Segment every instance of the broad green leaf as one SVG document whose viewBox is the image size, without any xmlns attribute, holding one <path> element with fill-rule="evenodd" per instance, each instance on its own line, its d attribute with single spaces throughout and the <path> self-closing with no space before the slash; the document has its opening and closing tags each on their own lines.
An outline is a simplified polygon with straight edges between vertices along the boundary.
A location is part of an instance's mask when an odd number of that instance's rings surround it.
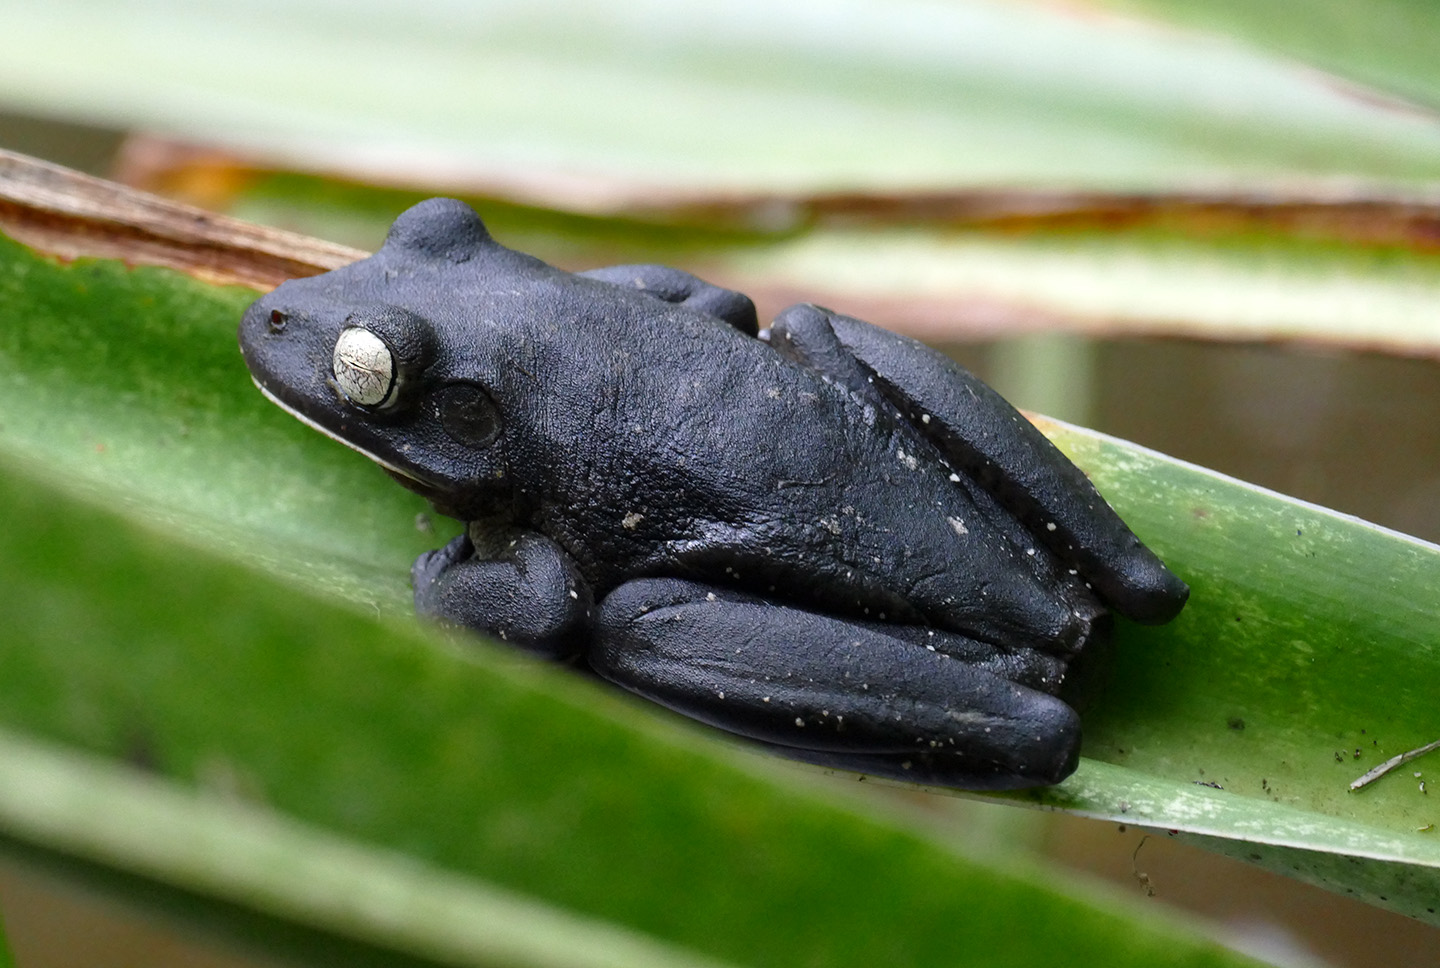
<svg viewBox="0 0 1440 968">
<path fill-rule="evenodd" d="M 1161 635 L 1125 624 L 1118 631 L 1111 684 L 1086 718 L 1086 766 L 1062 786 L 1015 798 L 1097 817 L 1191 834 L 1208 847 L 1227 837 L 1226 852 L 1435 923 L 1440 884 L 1440 804 L 1413 774 L 1440 779 L 1440 757 L 1421 758 L 1358 792 L 1348 785 L 1372 765 L 1440 738 L 1440 714 L 1428 685 L 1440 675 L 1440 631 L 1433 622 L 1440 588 L 1440 547 L 1174 461 L 1103 436 L 1057 425 L 1049 430 L 1141 535 L 1192 585 L 1192 604 Z"/>
<path fill-rule="evenodd" d="M 1241 38 L 1404 99 L 1431 111 L 1440 108 L 1440 69 L 1436 62 L 1435 38 L 1440 31 L 1440 10 L 1424 0 L 1367 0 L 1363 4 L 1342 0 L 1272 0 L 1263 4 L 1238 0 L 1099 0 L 1099 5 L 1126 12 L 1143 14 Z M 1390 110 L 1415 110 L 1407 104 L 1390 104 Z"/>
<path fill-rule="evenodd" d="M 1193 602 L 1179 622 L 1165 630 L 1120 629 L 1115 684 L 1089 716 L 1088 761 L 1078 775 L 1039 802 L 1127 822 L 1402 864 L 1410 871 L 1438 863 L 1434 840 L 1416 832 L 1427 821 L 1393 784 L 1347 795 L 1344 784 L 1370 762 L 1334 763 L 1335 752 L 1361 745 L 1356 729 L 1367 729 L 1376 761 L 1440 734 L 1440 723 L 1409 686 L 1434 673 L 1435 641 L 1427 618 L 1437 578 L 1435 548 L 1093 435 L 1050 428 L 1133 524 L 1196 588 Z M 59 266 L 10 246 L 11 271 L 0 285 L 3 303 L 25 323 L 0 332 L 0 354 L 13 370 L 4 441 L 8 450 L 81 492 L 132 505 L 147 518 L 299 583 L 384 611 L 406 611 L 404 577 L 410 557 L 442 536 L 415 533 L 409 525 L 423 509 L 359 458 L 286 419 L 254 394 L 232 345 L 231 327 L 252 292 L 178 284 L 173 274 L 99 261 Z M 1193 785 L 1219 781 L 1224 794 Z"/>
<path fill-rule="evenodd" d="M 200 924 L 221 923 L 292 957 L 330 942 L 354 960 L 435 959 L 458 964 L 551 964 L 922 965 L 1237 965 L 1250 963 L 1143 914 L 1130 913 L 1025 866 L 967 860 L 943 832 L 752 752 L 740 752 L 566 671 L 481 643 L 449 643 L 414 623 L 340 601 L 300 570 L 274 575 L 235 561 L 244 551 L 150 512 L 150 495 L 124 513 L 69 494 L 90 489 L 75 466 L 40 465 L 41 446 L 12 446 L 7 431 L 0 494 L 10 524 L 0 535 L 0 584 L 7 589 L 6 635 L 0 665 L 0 845 L 75 873 L 107 874 Z M 186 312 L 221 340 L 231 328 L 226 293 L 201 312 L 207 290 L 184 279 L 140 272 L 137 291 L 122 267 L 50 267 L 75 287 L 35 278 L 47 264 L 6 249 L 4 276 L 24 270 L 35 289 L 74 310 L 150 308 L 157 329 L 177 322 L 152 300 L 160 287 L 191 293 Z M 175 412 L 206 371 L 165 371 L 170 390 L 134 388 L 149 406 Z M 253 472 L 215 447 L 210 478 Z M 6 376 L 43 363 L 18 359 L 5 347 Z M 51 322 L 6 316 L 3 333 Z M 403 530 L 409 512 L 398 507 L 387 533 Z M 111 493 L 124 494 L 124 476 L 110 471 Z M 318 554 L 288 539 L 287 554 Z"/>
<path fill-rule="evenodd" d="M 1414 184 L 1440 175 L 1440 133 L 1428 119 L 1337 90 L 1329 79 L 1220 40 L 1030 4 L 909 0 L 804 0 L 778 6 L 753 0 L 714 5 L 652 0 L 629 3 L 447 0 L 418 7 L 383 0 L 227 3 L 156 0 L 119 6 L 94 0 L 54 0 L 8 10 L 0 45 L 0 97 L 10 108 L 134 127 L 406 179 L 487 177 L 531 194 L 604 205 L 604 197 L 669 190 L 711 197 L 735 192 L 908 191 L 981 184 L 1149 189 L 1286 182 Z"/>
<path fill-rule="evenodd" d="M 1438 586 L 1435 548 L 1088 433 L 1046 425 L 1134 525 L 1195 586 L 1194 600 L 1178 623 L 1163 630 L 1120 629 L 1114 684 L 1088 715 L 1087 762 L 1073 779 L 1049 792 L 1017 799 L 1127 822 L 1320 854 L 1343 854 L 1355 877 L 1328 881 L 1335 888 L 1367 891 L 1386 876 L 1368 857 L 1421 886 L 1440 860 L 1413 801 L 1387 781 L 1352 796 L 1343 787 L 1367 762 L 1342 766 L 1333 759 L 1367 728 L 1376 760 L 1440 736 L 1440 724 L 1410 686 L 1433 678 L 1437 644 L 1427 616 Z M 125 510 L 176 539 L 266 569 L 297 591 L 405 613 L 404 577 L 411 555 L 442 538 L 412 532 L 418 504 L 362 459 L 292 422 L 253 393 L 233 345 L 233 325 L 252 291 L 206 287 L 172 273 L 100 261 L 59 264 L 1 242 L 0 303 L 8 317 L 0 332 L 0 364 L 5 370 L 0 449 L 66 491 Z M 204 671 L 173 657 L 148 656 L 149 686 L 136 668 L 135 641 L 170 642 L 178 623 L 212 621 L 196 595 L 188 611 L 163 581 L 167 624 L 121 635 L 113 667 L 100 660 L 88 681 L 71 658 L 55 615 L 72 616 L 91 631 L 133 625 L 87 616 L 84 602 L 92 587 L 73 580 L 78 566 L 64 555 L 98 527 L 113 554 L 120 526 L 95 524 L 90 512 L 59 512 L 60 519 L 81 522 L 69 540 L 39 511 L 21 511 L 48 540 L 16 530 L 13 588 L 23 590 L 41 549 L 58 548 L 54 587 L 16 597 L 42 603 L 37 628 L 58 641 L 15 658 L 40 664 L 38 673 L 0 677 L 15 684 L 24 714 L 9 723 L 104 752 L 151 760 L 156 742 L 180 742 L 193 768 L 197 712 L 186 705 L 200 695 L 208 730 L 235 712 L 200 686 L 233 682 L 243 725 L 270 719 L 296 733 L 287 716 L 251 704 L 276 686 L 238 687 L 272 672 L 215 665 L 217 656 L 245 650 L 247 618 L 221 636 L 204 624 Z M 179 740 L 147 722 L 159 703 L 151 691 L 174 703 Z M 391 683 L 406 696 L 403 674 L 356 667 L 362 683 Z M 125 605 L 154 623 L 154 611 L 127 589 Z M 320 638 L 301 623 L 282 648 Z M 267 754 L 263 761 L 293 777 L 296 765 Z M 1392 894 L 1409 910 L 1415 892 Z M 56 680 L 35 689 L 34 675 Z M 1218 781 L 1224 792 L 1194 785 Z"/>
<path fill-rule="evenodd" d="M 0 732 L 0 825 L 11 838 L 168 884 L 210 899 L 233 899 L 261 915 L 298 921 L 341 937 L 444 962 L 587 968 L 720 968 L 720 963 L 497 889 L 396 852 L 365 848 L 356 842 L 207 790 L 187 789 L 130 767 Z M 186 904 L 176 899 L 177 908 L 200 912 L 205 903 L 194 897 Z"/>
</svg>

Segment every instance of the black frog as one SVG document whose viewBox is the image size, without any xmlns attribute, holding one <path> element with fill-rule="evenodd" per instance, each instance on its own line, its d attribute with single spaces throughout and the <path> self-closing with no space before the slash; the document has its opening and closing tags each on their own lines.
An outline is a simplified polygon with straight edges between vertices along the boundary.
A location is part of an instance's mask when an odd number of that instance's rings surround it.
<svg viewBox="0 0 1440 968">
<path fill-rule="evenodd" d="M 365 454 L 445 513 L 467 522 L 467 534 L 414 563 L 416 610 L 555 659 L 579 659 L 604 678 L 689 716 L 814 763 L 931 784 L 987 790 L 1057 783 L 1076 767 L 1081 727 L 1069 700 L 1078 668 L 1103 643 L 1111 610 L 1141 623 L 1166 623 L 1182 608 L 1189 590 L 1126 527 L 1077 468 L 998 394 L 946 357 L 910 339 L 810 304 L 789 307 L 761 332 L 751 300 L 672 268 L 636 264 L 570 274 L 496 243 L 470 207 L 434 198 L 402 214 L 377 254 L 330 273 L 286 282 L 248 308 L 239 342 L 256 383 L 269 398 L 314 427 Z"/>
</svg>

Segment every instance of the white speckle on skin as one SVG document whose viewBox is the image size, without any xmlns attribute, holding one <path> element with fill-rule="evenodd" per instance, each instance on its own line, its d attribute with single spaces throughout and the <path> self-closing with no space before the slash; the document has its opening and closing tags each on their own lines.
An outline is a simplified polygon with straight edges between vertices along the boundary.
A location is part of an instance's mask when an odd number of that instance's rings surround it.
<svg viewBox="0 0 1440 968">
<path fill-rule="evenodd" d="M 573 589 L 569 591 L 569 596 L 573 599 L 578 600 L 578 592 Z"/>
<path fill-rule="evenodd" d="M 931 414 L 921 414 L 921 420 L 922 424 L 929 424 L 931 420 Z"/>
<path fill-rule="evenodd" d="M 722 700 L 726 697 L 723 691 L 717 691 L 717 697 Z"/>
<path fill-rule="evenodd" d="M 960 480 L 959 474 L 951 473 L 949 476 L 949 480 L 954 483 L 958 483 Z"/>
<path fill-rule="evenodd" d="M 766 696 L 762 698 L 762 702 L 768 703 L 772 700 L 770 696 Z"/>
<path fill-rule="evenodd" d="M 1027 548 L 1025 553 L 1029 556 L 1034 556 L 1036 553 L 1036 549 L 1032 548 Z"/>
<path fill-rule="evenodd" d="M 717 600 L 716 596 L 713 592 L 709 592 L 706 596 L 706 601 L 713 602 Z"/>
<path fill-rule="evenodd" d="M 969 532 L 962 520 L 951 516 L 947 521 L 958 536 L 966 536 Z"/>
<path fill-rule="evenodd" d="M 804 724 L 803 719 L 799 717 L 795 718 L 795 726 L 803 728 Z"/>
<path fill-rule="evenodd" d="M 908 454 L 901 449 L 897 448 L 896 456 L 898 461 L 909 470 L 913 471 L 918 468 L 918 460 L 914 455 Z"/>
<path fill-rule="evenodd" d="M 1046 530 L 1049 532 L 1053 532 L 1057 530 L 1057 526 L 1055 522 L 1050 522 L 1046 524 Z"/>
<path fill-rule="evenodd" d="M 622 527 L 628 530 L 634 530 L 644 518 L 642 514 L 633 511 L 626 514 L 621 521 Z"/>
</svg>

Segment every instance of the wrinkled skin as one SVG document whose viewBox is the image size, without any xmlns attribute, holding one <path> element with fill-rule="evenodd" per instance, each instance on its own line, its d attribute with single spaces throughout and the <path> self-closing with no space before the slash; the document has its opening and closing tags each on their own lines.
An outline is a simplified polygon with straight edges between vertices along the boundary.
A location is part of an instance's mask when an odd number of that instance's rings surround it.
<svg viewBox="0 0 1440 968">
<path fill-rule="evenodd" d="M 911 340 L 808 304 L 788 308 L 761 334 L 749 299 L 675 270 L 647 264 L 571 274 L 500 246 L 461 202 L 432 198 L 400 216 L 377 255 L 318 277 L 288 281 L 248 309 L 240 329 L 240 345 L 257 384 L 275 403 L 373 459 L 444 512 L 468 521 L 467 534 L 414 564 L 417 610 L 556 659 L 581 659 L 600 675 L 674 710 L 812 762 L 932 784 L 987 790 L 1057 783 L 1076 767 L 1081 727 L 1069 700 L 1085 660 L 1103 641 L 1111 610 L 1142 623 L 1168 622 L 1183 606 L 1188 590 L 1136 539 L 1075 467 L 998 395 L 948 359 Z"/>
</svg>

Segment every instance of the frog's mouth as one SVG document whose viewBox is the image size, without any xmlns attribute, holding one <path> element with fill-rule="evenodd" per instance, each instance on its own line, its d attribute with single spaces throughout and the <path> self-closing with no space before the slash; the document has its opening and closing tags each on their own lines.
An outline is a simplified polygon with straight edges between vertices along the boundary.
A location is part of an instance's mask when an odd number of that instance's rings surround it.
<svg viewBox="0 0 1440 968">
<path fill-rule="evenodd" d="M 305 425 L 327 437 L 363 455 L 378 465 L 388 473 L 406 483 L 423 493 L 436 487 L 435 482 L 427 480 L 408 469 L 399 467 L 352 441 L 341 436 L 274 393 L 252 374 L 252 381 L 260 392 L 272 403 Z"/>
</svg>

